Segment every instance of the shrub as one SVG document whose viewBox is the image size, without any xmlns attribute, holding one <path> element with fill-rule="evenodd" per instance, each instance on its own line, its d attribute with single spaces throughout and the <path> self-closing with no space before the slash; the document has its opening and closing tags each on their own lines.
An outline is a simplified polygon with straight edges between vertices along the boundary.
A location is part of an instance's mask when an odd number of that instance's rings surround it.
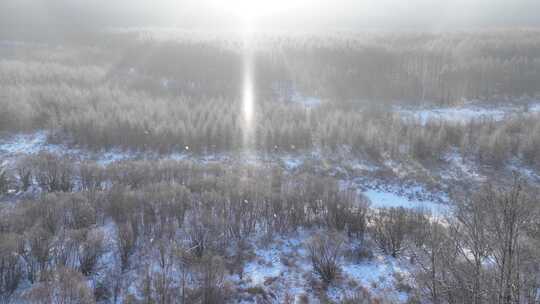
<svg viewBox="0 0 540 304">
<path fill-rule="evenodd" d="M 39 184 L 45 192 L 71 192 L 73 188 L 74 175 L 73 168 L 73 164 L 68 159 L 62 158 L 52 154 L 46 153 L 40 153 L 35 159 L 36 177 Z"/>
<path fill-rule="evenodd" d="M 17 171 L 21 185 L 22 192 L 23 191 L 27 191 L 30 187 L 32 184 L 32 178 L 33 166 L 30 159 L 26 158 L 19 162 L 17 166 Z"/>
<path fill-rule="evenodd" d="M 388 209 L 382 209 L 374 218 L 374 238 L 380 248 L 385 254 L 389 254 L 393 257 L 397 257 L 402 250 L 405 238 L 409 229 L 408 212 L 403 208 L 392 208 Z"/>
<path fill-rule="evenodd" d="M 7 174 L 7 170 L 4 169 L 0 167 L 0 195 L 7 193 L 9 184 L 9 180 Z"/>
<path fill-rule="evenodd" d="M 225 289 L 225 267 L 222 258 L 218 256 L 206 255 L 199 259 L 197 266 L 197 279 L 199 288 L 199 292 L 202 304 L 213 304 L 224 303 L 224 297 L 226 296 Z"/>
<path fill-rule="evenodd" d="M 341 270 L 340 263 L 342 255 L 342 247 L 344 242 L 341 236 L 336 233 L 332 233 L 330 234 L 316 235 L 309 241 L 308 248 L 310 257 L 314 271 L 320 277 L 324 283 L 328 284 L 338 277 Z"/>
<path fill-rule="evenodd" d="M 126 270 L 129 265 L 129 258 L 133 252 L 135 247 L 136 238 L 136 234 L 134 232 L 131 222 L 127 222 L 119 225 L 118 230 L 118 246 L 121 264 L 121 269 Z"/>
<path fill-rule="evenodd" d="M 76 304 L 91 304 L 95 303 L 93 294 L 87 284 L 83 275 L 75 270 L 68 268 L 61 267 L 52 272 L 52 275 L 48 277 L 48 280 L 36 286 L 26 294 L 27 300 L 31 303 L 53 303 Z"/>
<path fill-rule="evenodd" d="M 78 257 L 79 258 L 80 270 L 84 275 L 89 275 L 93 273 L 96 265 L 100 257 L 104 254 L 105 250 L 104 243 L 104 236 L 102 232 L 98 230 L 91 230 L 86 234 L 86 239 L 80 247 Z"/>
<path fill-rule="evenodd" d="M 374 303 L 368 291 L 364 289 L 361 289 L 349 294 L 345 295 L 343 299 L 340 303 L 343 304 L 365 304 Z"/>
</svg>

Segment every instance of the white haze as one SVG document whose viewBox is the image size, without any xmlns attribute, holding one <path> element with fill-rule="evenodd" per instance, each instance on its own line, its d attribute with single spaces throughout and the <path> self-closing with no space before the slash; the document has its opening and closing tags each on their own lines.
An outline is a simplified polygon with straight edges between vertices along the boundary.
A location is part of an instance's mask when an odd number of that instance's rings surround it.
<svg viewBox="0 0 540 304">
<path fill-rule="evenodd" d="M 247 10 L 256 20 L 259 29 L 266 31 L 318 31 L 382 29 L 391 30 L 413 30 L 432 31 L 515 26 L 522 27 L 539 25 L 540 21 L 537 14 L 540 10 L 540 0 L 461 0 L 451 1 L 419 0 L 319 0 L 260 1 L 234 0 L 230 1 L 208 0 L 199 1 L 193 0 L 66 0 L 1 0 L 0 5 L 0 34 L 12 34 L 37 31 L 58 32 L 77 29 L 91 29 L 117 27 L 169 27 L 205 30 L 235 30 L 239 23 L 238 5 L 248 3 L 256 9 Z"/>
</svg>

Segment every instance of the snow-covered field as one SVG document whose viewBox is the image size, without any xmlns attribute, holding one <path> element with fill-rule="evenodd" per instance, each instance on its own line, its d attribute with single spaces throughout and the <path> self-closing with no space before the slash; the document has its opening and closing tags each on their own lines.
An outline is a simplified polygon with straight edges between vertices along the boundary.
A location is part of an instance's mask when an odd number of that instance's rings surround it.
<svg viewBox="0 0 540 304">
<path fill-rule="evenodd" d="M 425 124 L 431 121 L 437 121 L 441 120 L 456 123 L 466 123 L 473 120 L 490 120 L 501 121 L 509 117 L 517 115 L 524 115 L 536 113 L 540 113 L 540 101 L 536 101 L 530 103 L 526 110 L 524 105 L 495 106 L 491 106 L 470 102 L 461 106 L 453 107 L 425 108 L 406 108 L 396 107 L 395 111 L 400 114 L 406 119 L 413 119 L 420 122 L 421 124 Z"/>
</svg>

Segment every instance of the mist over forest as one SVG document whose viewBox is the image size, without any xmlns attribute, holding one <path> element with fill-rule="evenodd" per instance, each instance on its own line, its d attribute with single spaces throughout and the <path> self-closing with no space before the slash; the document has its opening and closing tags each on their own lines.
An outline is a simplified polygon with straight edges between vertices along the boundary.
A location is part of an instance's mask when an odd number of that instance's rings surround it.
<svg viewBox="0 0 540 304">
<path fill-rule="evenodd" d="M 159 304 L 284 303 L 319 304 L 529 304 L 540 303 L 540 20 L 540 2 L 532 0 L 412 1 L 382 0 L 293 0 L 283 1 L 155 0 L 4 0 L 0 2 L 0 304 Z"/>
<path fill-rule="evenodd" d="M 278 11 L 258 19 L 265 32 L 279 31 L 286 32 L 296 31 L 323 32 L 371 30 L 410 30 L 426 32 L 456 30 L 513 27 L 534 27 L 540 24 L 537 13 L 540 9 L 540 4 L 534 0 L 483 0 L 467 1 L 463 0 L 449 1 L 414 0 L 410 1 L 386 0 L 381 1 L 369 0 L 303 1 L 293 0 L 289 2 L 300 4 L 286 10 Z M 42 33 L 61 35 L 78 30 L 100 30 L 113 27 L 171 27 L 187 29 L 212 31 L 230 29 L 238 16 L 225 9 L 227 1 L 163 0 L 152 1 L 140 0 L 93 1 L 73 0 L 4 0 L 0 5 L 0 13 L 1 35 L 6 36 L 18 34 L 35 35 Z M 265 1 L 258 0 L 253 3 L 264 3 Z M 213 3 L 222 3 L 219 7 Z"/>
</svg>

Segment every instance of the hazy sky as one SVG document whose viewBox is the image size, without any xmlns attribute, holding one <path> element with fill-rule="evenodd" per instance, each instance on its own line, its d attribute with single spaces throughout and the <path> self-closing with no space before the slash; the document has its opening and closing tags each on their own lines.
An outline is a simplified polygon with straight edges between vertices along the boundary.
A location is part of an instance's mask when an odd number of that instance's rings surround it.
<svg viewBox="0 0 540 304">
<path fill-rule="evenodd" d="M 248 3 L 256 3 L 253 10 L 265 11 L 266 14 L 257 14 L 255 18 L 262 30 L 311 30 L 316 29 L 339 30 L 386 29 L 413 29 L 427 31 L 460 29 L 476 27 L 535 26 L 540 25 L 540 0 L 373 0 L 276 0 L 272 1 L 250 0 L 108 0 L 0 0 L 0 30 L 3 34 L 34 30 L 63 30 L 84 27 L 160 27 L 164 26 L 212 30 L 217 29 L 226 29 L 238 23 L 238 6 L 244 6 Z"/>
</svg>

